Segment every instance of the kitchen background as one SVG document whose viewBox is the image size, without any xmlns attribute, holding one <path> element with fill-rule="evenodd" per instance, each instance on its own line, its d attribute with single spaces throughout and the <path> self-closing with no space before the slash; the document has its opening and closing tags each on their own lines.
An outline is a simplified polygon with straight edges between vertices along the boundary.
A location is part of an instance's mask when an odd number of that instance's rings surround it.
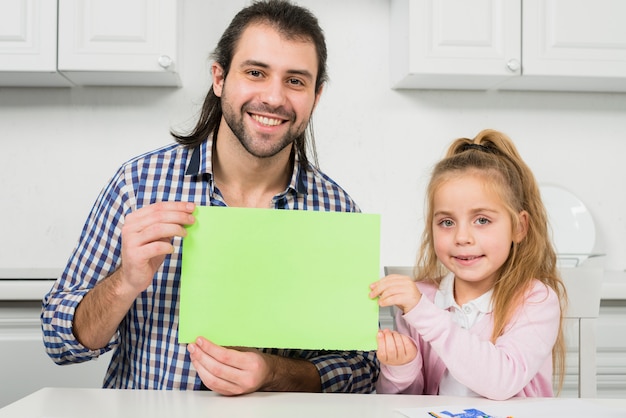
<svg viewBox="0 0 626 418">
<path fill-rule="evenodd" d="M 386 0 L 319 0 L 299 2 L 316 13 L 326 34 L 329 51 L 328 65 L 330 78 L 313 118 L 321 168 L 351 194 L 365 212 L 382 214 L 381 265 L 412 263 L 422 225 L 424 189 L 430 170 L 452 140 L 462 136 L 472 137 L 484 128 L 496 128 L 511 136 L 540 183 L 559 185 L 577 195 L 590 210 L 597 227 L 597 251 L 605 254 L 606 269 L 626 270 L 626 163 L 626 94 L 603 93 L 394 90 L 390 88 L 390 2 Z M 65 263 L 97 194 L 120 164 L 138 154 L 171 142 L 168 130 L 188 128 L 194 121 L 211 79 L 209 55 L 229 20 L 247 1 L 218 1 L 184 0 L 183 5 L 181 54 L 178 64 L 182 88 L 102 87 L 46 88 L 0 88 L 0 128 L 3 148 L 0 154 L 1 226 L 0 268 L 61 267 Z"/>
<path fill-rule="evenodd" d="M 626 268 L 626 112 L 626 93 L 435 90 L 395 90 L 390 87 L 390 0 L 301 0 L 297 3 L 310 8 L 318 17 L 326 35 L 329 52 L 328 66 L 330 78 L 313 119 L 321 168 L 349 192 L 364 212 L 381 214 L 381 266 L 412 264 L 422 229 L 424 190 L 431 168 L 454 138 L 472 137 L 485 128 L 498 129 L 510 135 L 541 184 L 557 185 L 575 194 L 586 205 L 595 221 L 597 239 L 594 251 L 603 254 L 604 269 L 622 273 Z M 0 128 L 2 147 L 0 154 L 0 269 L 61 269 L 69 256 L 96 196 L 121 163 L 141 153 L 172 142 L 169 129 L 185 130 L 194 124 L 210 81 L 210 53 L 232 16 L 249 1 L 182 0 L 179 53 L 176 64 L 182 87 L 93 87 L 47 88 L 0 87 Z M 613 7 L 619 2 L 604 0 L 594 4 Z"/>
</svg>

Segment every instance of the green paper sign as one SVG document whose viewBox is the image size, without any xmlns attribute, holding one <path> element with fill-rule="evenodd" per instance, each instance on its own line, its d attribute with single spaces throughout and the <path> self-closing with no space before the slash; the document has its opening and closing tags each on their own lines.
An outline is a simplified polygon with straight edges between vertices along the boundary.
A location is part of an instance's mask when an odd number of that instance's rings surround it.
<svg viewBox="0 0 626 418">
<path fill-rule="evenodd" d="M 202 336 L 219 345 L 264 348 L 351 350 L 375 350 L 378 325 L 378 303 L 368 297 L 369 284 L 379 279 L 380 215 L 334 212 L 216 207 L 202 206 L 193 213 L 197 221 L 188 228 L 188 234 L 183 240 L 183 252 L 179 320 L 179 343 L 189 343 Z"/>
</svg>

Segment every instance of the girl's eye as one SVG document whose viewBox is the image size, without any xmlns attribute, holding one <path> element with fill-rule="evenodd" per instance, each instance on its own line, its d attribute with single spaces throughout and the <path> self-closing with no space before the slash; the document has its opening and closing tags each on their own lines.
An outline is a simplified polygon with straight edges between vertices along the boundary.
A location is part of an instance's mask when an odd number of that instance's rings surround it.
<svg viewBox="0 0 626 418">
<path fill-rule="evenodd" d="M 441 221 L 440 220 L 439 225 L 440 225 L 447 228 L 450 227 L 452 227 L 454 224 L 453 220 L 445 219 Z"/>
<path fill-rule="evenodd" d="M 483 217 L 476 219 L 476 223 L 480 225 L 485 225 L 489 223 L 490 223 L 489 219 Z"/>
</svg>

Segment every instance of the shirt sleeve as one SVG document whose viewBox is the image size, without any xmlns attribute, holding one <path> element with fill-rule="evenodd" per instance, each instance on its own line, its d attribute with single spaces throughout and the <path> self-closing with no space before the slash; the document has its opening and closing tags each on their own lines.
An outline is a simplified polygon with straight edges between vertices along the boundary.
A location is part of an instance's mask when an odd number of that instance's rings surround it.
<svg viewBox="0 0 626 418">
<path fill-rule="evenodd" d="M 79 240 L 62 274 L 44 297 L 42 304 L 41 321 L 45 350 L 56 364 L 80 363 L 96 358 L 116 345 L 119 336 L 115 335 L 107 346 L 99 350 L 90 350 L 78 342 L 74 335 L 72 326 L 76 307 L 88 291 L 96 285 L 98 281 L 108 276 L 117 269 L 121 251 L 121 226 L 125 212 L 130 212 L 124 179 L 124 170 L 120 169 L 98 196 L 81 233 Z"/>
<path fill-rule="evenodd" d="M 311 358 L 312 363 L 317 367 L 320 374 L 323 392 L 374 393 L 379 368 L 378 361 L 374 351 L 348 351 L 331 354 L 325 354 Z"/>
</svg>

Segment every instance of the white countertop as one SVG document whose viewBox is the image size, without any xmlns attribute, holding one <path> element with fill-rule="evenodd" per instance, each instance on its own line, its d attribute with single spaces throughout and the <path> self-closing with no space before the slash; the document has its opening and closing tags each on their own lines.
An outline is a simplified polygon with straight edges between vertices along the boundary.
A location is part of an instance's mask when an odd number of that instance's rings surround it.
<svg viewBox="0 0 626 418">
<path fill-rule="evenodd" d="M 41 300 L 46 293 L 50 290 L 54 281 L 62 272 L 62 268 L 42 268 L 40 269 L 0 269 L 0 300 Z M 626 271 L 616 271 L 606 270 L 604 274 L 601 299 L 606 300 L 626 300 Z"/>
<path fill-rule="evenodd" d="M 64 268 L 0 268 L 0 279 L 6 280 L 16 279 L 25 280 L 56 279 L 62 272 Z"/>
<path fill-rule="evenodd" d="M 41 300 L 45 294 L 49 291 L 57 277 L 59 277 L 63 269 L 61 268 L 0 268 L 0 300 L 7 301 Z"/>
<path fill-rule="evenodd" d="M 502 401 L 492 401 L 482 398 L 404 395 L 298 393 L 257 393 L 235 397 L 227 397 L 204 391 L 177 391 L 53 388 L 44 388 L 18 401 L 0 409 L 0 418 L 81 418 L 85 417 L 100 418 L 148 417 L 153 418 L 189 417 L 302 418 L 349 418 L 418 417 L 430 418 L 428 410 L 440 411 L 449 410 L 455 414 L 469 408 L 475 408 L 487 413 L 518 418 L 536 418 L 562 416 L 570 418 L 595 417 L 624 418 L 626 414 L 626 399 L 531 398 Z"/>
<path fill-rule="evenodd" d="M 601 296 L 601 299 L 610 300 L 626 300 L 626 271 L 612 271 L 608 270 L 604 272 L 604 277 Z"/>
<path fill-rule="evenodd" d="M 19 280 L 11 279 L 2 279 L 0 282 L 0 300 L 5 301 L 23 301 L 42 300 L 44 295 L 49 291 L 54 283 L 55 279 L 44 280 L 46 279 L 23 279 Z"/>
</svg>

